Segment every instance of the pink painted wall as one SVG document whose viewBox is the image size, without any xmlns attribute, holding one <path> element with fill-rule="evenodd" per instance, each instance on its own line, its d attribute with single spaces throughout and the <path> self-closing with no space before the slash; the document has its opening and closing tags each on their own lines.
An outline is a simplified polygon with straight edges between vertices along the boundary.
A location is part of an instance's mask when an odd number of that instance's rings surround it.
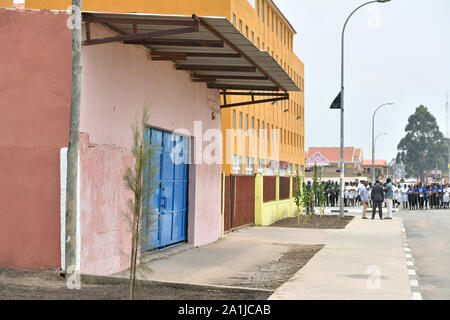
<svg viewBox="0 0 450 320">
<path fill-rule="evenodd" d="M 203 129 L 212 128 L 220 129 L 220 118 L 211 119 L 212 109 L 219 110 L 219 91 L 207 89 L 205 84 L 192 83 L 187 72 L 174 70 L 173 65 L 168 62 L 152 62 L 147 59 L 147 52 L 140 47 L 115 43 L 102 45 L 83 47 L 83 81 L 80 129 L 82 136 L 80 143 L 80 152 L 82 179 L 81 192 L 82 222 L 82 238 L 81 269 L 82 273 L 103 274 L 111 274 L 127 268 L 131 237 L 129 233 L 127 223 L 122 216 L 128 194 L 121 179 L 125 166 L 131 164 L 132 159 L 128 150 L 131 143 L 131 133 L 130 124 L 140 117 L 144 104 L 148 103 L 150 110 L 150 125 L 169 131 L 181 128 L 194 132 L 194 121 L 202 121 Z M 221 236 L 221 165 L 190 165 L 190 180 L 189 184 L 190 206 L 188 217 L 188 241 L 197 246 L 213 242 Z M 111 36 L 111 32 L 99 25 L 93 24 L 91 28 L 92 37 Z"/>
<path fill-rule="evenodd" d="M 71 31 L 65 27 L 68 14 L 45 11 L 12 10 L 0 9 L 0 182 L 0 267 L 35 269 L 60 268 L 60 211 L 59 152 L 60 148 L 66 146 L 68 141 L 71 77 Z"/>
</svg>

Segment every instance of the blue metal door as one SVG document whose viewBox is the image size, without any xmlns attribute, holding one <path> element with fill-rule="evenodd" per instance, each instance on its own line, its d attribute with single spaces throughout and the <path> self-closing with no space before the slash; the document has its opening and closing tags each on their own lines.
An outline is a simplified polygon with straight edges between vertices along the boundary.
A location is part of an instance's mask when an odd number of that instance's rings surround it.
<svg viewBox="0 0 450 320">
<path fill-rule="evenodd" d="M 187 235 L 188 171 L 188 164 L 187 164 L 189 145 L 189 138 L 152 128 L 148 128 L 146 134 L 149 142 L 154 145 L 158 145 L 156 156 L 154 163 L 158 169 L 156 176 L 157 187 L 154 196 L 147 205 L 154 209 L 154 213 L 151 225 L 147 225 L 144 231 L 147 236 L 143 238 L 146 239 L 142 244 L 144 250 L 149 250 L 168 246 L 180 242 L 186 241 Z"/>
</svg>

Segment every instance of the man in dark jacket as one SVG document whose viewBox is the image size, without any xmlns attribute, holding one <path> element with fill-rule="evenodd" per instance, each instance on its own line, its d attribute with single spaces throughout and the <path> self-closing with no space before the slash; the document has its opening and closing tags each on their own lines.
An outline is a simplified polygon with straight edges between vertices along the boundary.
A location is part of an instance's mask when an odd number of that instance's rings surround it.
<svg viewBox="0 0 450 320">
<path fill-rule="evenodd" d="M 379 215 L 380 219 L 382 219 L 382 205 L 384 201 L 384 190 L 383 186 L 381 186 L 380 182 L 377 180 L 375 185 L 373 187 L 371 193 L 371 197 L 373 202 L 372 215 L 372 220 L 375 219 L 376 210 L 378 207 Z"/>
</svg>

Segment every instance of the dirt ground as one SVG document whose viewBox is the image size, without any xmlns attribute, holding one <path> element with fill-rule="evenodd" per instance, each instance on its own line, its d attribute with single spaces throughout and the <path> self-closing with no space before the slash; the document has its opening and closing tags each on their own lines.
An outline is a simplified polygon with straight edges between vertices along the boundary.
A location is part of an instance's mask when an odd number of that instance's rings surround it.
<svg viewBox="0 0 450 320">
<path fill-rule="evenodd" d="M 240 288 L 225 288 L 214 286 L 197 286 L 174 283 L 154 282 L 141 282 L 137 283 L 136 300 L 265 300 L 280 286 L 289 279 L 309 261 L 323 246 L 319 245 L 293 245 L 279 244 L 290 247 L 280 258 L 264 265 L 258 266 L 258 270 L 243 278 L 235 277 L 222 285 Z M 80 290 L 70 290 L 66 288 L 66 283 L 59 270 L 34 271 L 13 269 L 0 269 L 0 300 L 116 300 L 127 299 L 128 293 L 128 282 L 113 283 L 91 280 L 84 282 Z"/>
<path fill-rule="evenodd" d="M 118 300 L 127 299 L 128 293 L 128 285 L 124 283 L 122 284 L 82 284 L 81 290 L 70 290 L 66 288 L 65 281 L 59 274 L 59 270 L 32 271 L 7 269 L 0 269 L 0 300 Z M 160 283 L 147 283 L 144 285 L 138 283 L 136 293 L 136 300 L 265 300 L 271 295 L 271 291 L 265 291 L 219 288 L 215 287 L 195 287 L 187 285 Z"/>
<path fill-rule="evenodd" d="M 261 289 L 275 290 L 288 280 L 298 271 L 319 251 L 323 248 L 323 245 L 287 245 L 289 249 L 280 259 L 265 265 L 258 266 L 258 271 L 245 278 L 235 278 L 236 282 L 231 285 Z"/>
<path fill-rule="evenodd" d="M 298 222 L 298 217 L 287 218 L 278 221 L 271 225 L 271 227 L 301 228 L 314 229 L 343 229 L 351 222 L 354 217 L 352 216 L 346 216 L 342 219 L 336 215 L 327 215 L 321 216 L 315 215 L 313 216 L 301 217 L 300 224 Z"/>
</svg>

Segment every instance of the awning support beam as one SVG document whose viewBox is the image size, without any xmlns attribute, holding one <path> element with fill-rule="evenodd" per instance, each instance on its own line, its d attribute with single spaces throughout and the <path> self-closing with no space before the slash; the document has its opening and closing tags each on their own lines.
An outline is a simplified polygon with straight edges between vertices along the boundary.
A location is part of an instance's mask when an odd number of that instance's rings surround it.
<svg viewBox="0 0 450 320">
<path fill-rule="evenodd" d="M 88 39 L 83 41 L 83 45 L 94 45 L 110 43 L 115 42 L 136 41 L 147 40 L 154 38 L 171 35 L 181 34 L 186 33 L 190 33 L 198 31 L 198 25 L 193 27 L 186 27 L 174 29 L 166 30 L 155 31 L 146 33 L 141 33 L 122 35 L 111 37 L 102 38 L 96 39 Z"/>
<path fill-rule="evenodd" d="M 227 92 L 225 89 L 220 92 L 224 99 L 224 104 L 220 108 L 226 108 L 242 106 L 256 104 L 272 102 L 287 100 L 289 99 L 289 93 L 255 93 L 254 91 L 246 92 Z M 226 100 L 227 96 L 234 96 L 232 95 L 245 96 L 251 96 L 251 101 L 244 102 L 231 104 L 227 104 Z M 255 100 L 255 97 L 259 96 L 274 97 L 267 99 Z"/>
<path fill-rule="evenodd" d="M 227 104 L 225 99 L 226 95 L 224 95 L 224 104 L 220 106 L 221 109 L 238 107 L 243 106 L 248 106 L 248 105 L 264 103 L 280 101 L 287 100 L 289 100 L 289 95 L 284 96 L 284 97 L 268 99 L 260 100 L 256 100 L 252 99 L 252 101 L 243 102 Z M 251 95 L 251 93 L 247 93 L 250 95 Z"/>
<path fill-rule="evenodd" d="M 268 77 L 270 81 L 276 85 L 279 88 L 285 92 L 287 92 L 287 90 L 275 80 L 260 67 L 249 57 L 241 50 L 239 48 L 224 37 L 212 27 L 201 18 L 195 15 L 193 15 L 193 19 L 201 24 L 201 26 L 205 28 L 219 39 L 223 41 L 231 48 L 242 55 L 243 58 L 252 65 L 256 67 L 259 72 Z"/>
</svg>

